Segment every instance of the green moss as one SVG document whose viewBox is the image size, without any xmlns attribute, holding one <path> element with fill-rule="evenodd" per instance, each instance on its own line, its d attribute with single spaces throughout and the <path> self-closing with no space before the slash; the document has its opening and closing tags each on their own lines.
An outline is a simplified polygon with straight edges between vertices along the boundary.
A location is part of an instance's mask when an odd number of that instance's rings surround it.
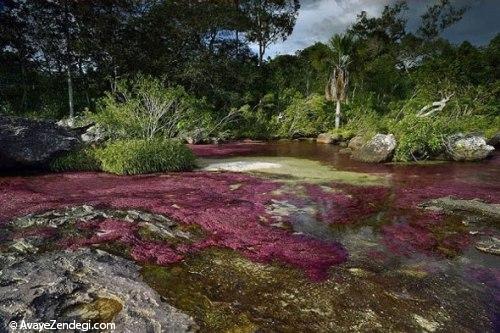
<svg viewBox="0 0 500 333">
<path fill-rule="evenodd" d="M 356 136 L 356 132 L 352 130 L 345 128 L 341 128 L 337 129 L 333 129 L 328 132 L 329 133 L 334 136 L 339 138 L 340 140 L 347 141 Z"/>
<path fill-rule="evenodd" d="M 122 311 L 123 305 L 118 301 L 114 299 L 108 298 L 98 298 L 93 301 L 89 303 L 81 304 L 72 307 L 64 311 L 69 315 L 77 316 L 83 320 L 88 321 L 95 323 L 106 323 L 113 322 L 114 318 Z"/>
<path fill-rule="evenodd" d="M 426 291 L 421 288 L 407 290 L 407 285 L 415 285 L 417 280 L 421 281 L 425 276 L 416 277 L 405 274 L 396 274 L 389 270 L 387 275 L 376 274 L 368 267 L 338 267 L 331 271 L 332 277 L 323 283 L 312 283 L 299 271 L 276 264 L 266 265 L 253 262 L 230 250 L 210 249 L 190 257 L 183 263 L 171 267 L 145 266 L 141 271 L 146 282 L 167 299 L 168 303 L 193 316 L 203 332 L 310 332 L 357 331 L 415 331 L 413 315 L 417 314 L 423 317 L 435 316 L 443 311 L 439 302 L 428 301 L 425 308 L 412 299 L 426 298 Z M 443 286 L 431 284 L 427 287 L 436 290 L 447 291 Z M 397 297 L 403 293 L 410 293 L 412 298 Z M 447 313 L 442 314 L 449 320 Z"/>
<path fill-rule="evenodd" d="M 105 147 L 98 150 L 96 154 L 97 158 L 101 161 L 103 171 L 118 174 L 127 175 L 161 172 L 191 170 L 195 164 L 195 158 L 191 151 L 180 141 L 172 140 L 155 139 L 151 140 L 120 140 L 110 143 Z"/>
</svg>

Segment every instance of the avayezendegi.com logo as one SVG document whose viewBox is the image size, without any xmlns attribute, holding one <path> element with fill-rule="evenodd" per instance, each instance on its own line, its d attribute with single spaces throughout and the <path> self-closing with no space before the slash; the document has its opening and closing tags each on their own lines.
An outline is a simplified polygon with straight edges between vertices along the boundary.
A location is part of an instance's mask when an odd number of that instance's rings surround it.
<svg viewBox="0 0 500 333">
<path fill-rule="evenodd" d="M 97 323 L 87 322 L 83 323 L 75 321 L 71 322 L 57 322 L 56 320 L 52 320 L 48 322 L 28 322 L 24 320 L 18 321 L 20 322 L 12 321 L 9 324 L 9 328 L 13 331 L 21 331 L 25 330 L 30 331 L 39 331 L 39 332 L 52 330 L 56 331 L 63 330 L 77 330 L 83 332 L 92 331 L 90 330 L 110 331 L 115 330 L 115 323 Z"/>
</svg>

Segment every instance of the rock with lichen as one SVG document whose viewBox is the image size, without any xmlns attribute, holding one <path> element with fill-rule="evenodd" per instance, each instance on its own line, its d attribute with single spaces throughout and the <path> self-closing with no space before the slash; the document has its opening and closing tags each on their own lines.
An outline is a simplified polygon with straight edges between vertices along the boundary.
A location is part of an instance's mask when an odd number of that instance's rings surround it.
<svg viewBox="0 0 500 333">
<path fill-rule="evenodd" d="M 393 134 L 387 134 L 389 135 L 381 134 L 376 134 L 371 140 L 366 143 L 360 148 L 355 150 L 352 156 L 355 160 L 370 163 L 379 163 L 389 161 L 392 157 L 393 154 L 396 147 L 396 140 Z"/>
<path fill-rule="evenodd" d="M 1 270 L 0 283 L 0 330 L 6 330 L 8 322 L 49 322 L 55 319 L 60 323 L 69 323 L 75 321 L 79 323 L 115 323 L 117 332 L 193 332 L 197 330 L 197 326 L 192 318 L 162 300 L 158 294 L 141 279 L 138 266 L 129 261 L 98 250 L 83 249 L 73 252 L 46 253 L 4 266 Z"/>
<path fill-rule="evenodd" d="M 445 146 L 447 155 L 451 160 L 458 161 L 478 161 L 487 158 L 496 149 L 492 146 L 487 144 L 485 138 L 481 136 L 472 134 L 466 135 L 460 133 L 451 136 L 446 139 Z"/>
</svg>

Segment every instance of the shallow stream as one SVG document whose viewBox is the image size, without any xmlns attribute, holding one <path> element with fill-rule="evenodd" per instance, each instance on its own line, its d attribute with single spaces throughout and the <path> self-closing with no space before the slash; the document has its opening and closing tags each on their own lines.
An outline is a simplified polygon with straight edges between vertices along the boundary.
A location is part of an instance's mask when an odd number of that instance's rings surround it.
<svg viewBox="0 0 500 333">
<path fill-rule="evenodd" d="M 480 163 L 456 163 L 444 162 L 372 165 L 355 162 L 338 152 L 338 147 L 299 141 L 269 143 L 239 143 L 191 147 L 199 157 L 199 170 L 189 173 L 123 177 L 97 173 L 73 173 L 0 178 L 0 252 L 10 253 L 21 243 L 35 253 L 85 247 L 95 247 L 134 261 L 141 266 L 142 278 L 170 304 L 193 317 L 202 332 L 494 332 L 500 330 L 500 154 Z M 102 210 L 99 214 L 83 213 L 78 209 L 84 205 Z M 131 215 L 120 214 L 131 210 L 140 211 Z M 141 212 L 158 214 L 152 217 Z"/>
</svg>

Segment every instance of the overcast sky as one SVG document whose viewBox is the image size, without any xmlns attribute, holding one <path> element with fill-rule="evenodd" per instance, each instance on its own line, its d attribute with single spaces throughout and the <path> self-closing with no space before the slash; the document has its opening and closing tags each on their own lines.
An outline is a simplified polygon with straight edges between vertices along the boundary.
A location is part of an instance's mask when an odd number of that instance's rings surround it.
<svg viewBox="0 0 500 333">
<path fill-rule="evenodd" d="M 364 9 L 370 16 L 379 15 L 382 11 L 384 6 L 395 1 L 393 0 L 301 0 L 301 7 L 293 33 L 286 41 L 270 46 L 266 56 L 274 56 L 278 54 L 291 54 L 298 50 L 311 45 L 318 41 L 327 41 L 332 34 L 345 31 L 347 27 L 355 21 L 357 15 Z M 475 44 L 481 45 L 486 43 L 500 31 L 500 0 L 451 0 L 458 5 L 466 5 L 470 8 L 461 21 L 445 31 L 444 36 L 454 43 L 468 40 Z M 420 17 L 428 5 L 436 2 L 438 0 L 408 0 L 410 9 L 407 13 L 409 21 L 409 27 L 413 28 L 418 25 Z"/>
</svg>

